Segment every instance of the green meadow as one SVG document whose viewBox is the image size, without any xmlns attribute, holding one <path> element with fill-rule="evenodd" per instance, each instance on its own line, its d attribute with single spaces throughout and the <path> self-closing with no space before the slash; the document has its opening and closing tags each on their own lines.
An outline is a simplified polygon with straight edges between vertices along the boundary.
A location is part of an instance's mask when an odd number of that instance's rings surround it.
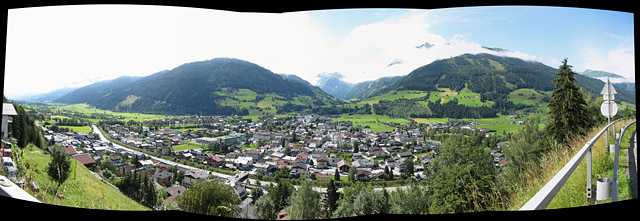
<svg viewBox="0 0 640 221">
<path fill-rule="evenodd" d="M 362 104 L 369 104 L 371 105 L 379 103 L 380 100 L 394 100 L 402 98 L 409 99 L 419 98 L 422 97 L 427 96 L 427 92 L 414 90 L 404 90 L 398 91 L 394 90 L 384 94 L 369 98 L 363 100 L 357 103 Z"/>
<path fill-rule="evenodd" d="M 26 190 L 40 201 L 44 203 L 56 205 L 90 209 L 113 210 L 151 211 L 151 209 L 141 205 L 123 194 L 119 190 L 113 186 L 105 183 L 98 178 L 88 169 L 83 165 L 72 159 L 70 177 L 60 186 L 58 195 L 54 195 L 53 192 L 57 185 L 47 174 L 46 167 L 49 163 L 51 159 L 50 155 L 44 154 L 44 150 L 38 148 L 30 144 L 27 148 L 22 149 L 21 161 L 29 165 L 28 172 L 40 188 L 37 192 L 30 189 Z"/>
<path fill-rule="evenodd" d="M 495 133 L 499 134 L 511 132 L 513 133 L 523 126 L 522 125 L 512 124 L 520 120 L 524 120 L 527 118 L 517 119 L 509 119 L 509 115 L 496 114 L 499 116 L 494 118 L 482 118 L 478 119 L 468 118 L 461 119 L 445 118 L 410 118 L 419 123 L 429 124 L 434 122 L 443 123 L 443 124 L 449 121 L 457 120 L 466 121 L 477 121 L 478 125 L 472 127 L 481 128 L 486 128 L 490 130 L 495 130 L 494 134 Z"/>
<path fill-rule="evenodd" d="M 525 104 L 527 105 L 541 103 L 542 98 L 546 97 L 545 96 L 544 94 L 540 93 L 533 89 L 529 89 L 524 88 L 520 89 L 519 89 L 512 92 L 508 95 L 508 100 L 513 102 L 515 104 Z"/>
<path fill-rule="evenodd" d="M 89 115 L 94 114 L 102 114 L 114 116 L 122 118 L 126 121 L 132 120 L 140 122 L 145 121 L 162 119 L 173 116 L 171 115 L 163 115 L 149 114 L 137 113 L 117 112 L 106 110 L 98 109 L 87 104 L 84 103 L 82 104 L 59 105 L 56 109 L 63 111 L 77 112 Z M 88 119 L 94 121 L 99 121 L 96 119 Z"/>
<path fill-rule="evenodd" d="M 190 143 L 184 143 L 177 145 L 173 146 L 174 151 L 186 150 L 193 149 L 203 148 L 206 147 L 201 145 Z"/>
<path fill-rule="evenodd" d="M 83 132 L 88 133 L 92 132 L 92 129 L 88 126 L 57 126 L 60 128 L 64 128 L 71 129 L 68 131 L 77 132 Z M 47 128 L 50 128 L 50 126 L 47 126 Z"/>
<path fill-rule="evenodd" d="M 403 124 L 407 124 L 409 121 L 405 119 L 397 118 L 391 118 L 387 116 L 383 115 L 377 115 L 373 114 L 365 115 L 352 115 L 344 114 L 337 118 L 331 119 L 336 122 L 351 121 L 355 125 L 368 126 L 372 132 L 389 132 L 394 130 L 396 128 L 381 124 L 384 122 L 390 122 Z"/>
</svg>

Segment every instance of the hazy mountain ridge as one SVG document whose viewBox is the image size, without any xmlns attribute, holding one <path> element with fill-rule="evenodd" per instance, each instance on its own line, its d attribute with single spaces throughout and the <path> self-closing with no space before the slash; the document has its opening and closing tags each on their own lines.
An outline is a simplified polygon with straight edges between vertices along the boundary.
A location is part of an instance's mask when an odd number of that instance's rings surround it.
<svg viewBox="0 0 640 221">
<path fill-rule="evenodd" d="M 292 99 L 297 96 L 308 96 L 314 100 L 305 105 L 319 104 L 327 101 L 338 103 L 338 100 L 329 101 L 327 96 L 300 82 L 283 77 L 255 64 L 242 60 L 230 58 L 218 58 L 209 60 L 187 63 L 168 71 L 164 71 L 129 82 L 116 85 L 110 85 L 114 82 L 100 82 L 77 90 L 55 101 L 63 103 L 85 103 L 101 109 L 153 113 L 194 114 L 225 115 L 247 115 L 250 108 L 231 105 L 221 105 L 221 101 L 228 98 L 220 91 L 229 90 L 248 89 L 264 97 L 269 94 L 287 99 Z M 96 90 L 95 93 L 89 94 L 82 91 Z M 106 91 L 103 87 L 111 88 Z"/>
<path fill-rule="evenodd" d="M 466 54 L 452 58 L 438 60 L 418 68 L 404 76 L 386 77 L 353 85 L 342 81 L 340 77 L 326 75 L 320 86 L 314 86 L 296 75 L 276 74 L 251 62 L 230 58 L 221 58 L 187 63 L 173 69 L 162 71 L 146 77 L 122 77 L 112 80 L 95 83 L 78 89 L 53 101 L 61 103 L 86 103 L 97 108 L 110 110 L 152 113 L 225 115 L 247 115 L 252 110 L 282 108 L 278 112 L 308 109 L 321 106 L 344 103 L 339 99 L 364 99 L 384 94 L 393 91 L 412 90 L 425 91 L 437 91 L 441 88 L 447 88 L 453 91 L 460 91 L 465 88 L 482 95 L 483 99 L 495 100 L 504 98 L 510 93 L 518 89 L 527 88 L 542 91 L 554 91 L 552 80 L 556 78 L 557 69 L 550 67 L 538 62 L 525 61 L 517 58 L 498 56 L 487 54 Z M 575 75 L 579 86 L 598 97 L 604 82 L 582 75 Z M 615 84 L 618 93 L 617 100 L 635 104 L 635 93 Z M 255 94 L 251 99 L 242 97 L 247 90 Z"/>
</svg>

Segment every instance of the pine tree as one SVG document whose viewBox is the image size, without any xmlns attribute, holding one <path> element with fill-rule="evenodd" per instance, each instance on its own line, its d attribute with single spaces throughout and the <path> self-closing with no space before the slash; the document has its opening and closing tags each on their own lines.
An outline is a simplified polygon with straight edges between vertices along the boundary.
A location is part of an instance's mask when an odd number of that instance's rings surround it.
<svg viewBox="0 0 640 221">
<path fill-rule="evenodd" d="M 567 64 L 567 59 L 565 58 L 557 73 L 558 78 L 553 81 L 556 89 L 553 91 L 550 102 L 548 106 L 548 110 L 549 121 L 547 131 L 552 138 L 560 143 L 565 143 L 570 139 L 577 135 L 584 135 L 590 125 L 586 108 L 587 104 L 580 89 L 576 84 L 575 73 L 571 69 L 572 66 Z"/>
<path fill-rule="evenodd" d="M 390 171 L 388 166 L 385 166 L 384 170 L 385 180 L 389 180 L 390 175 L 389 177 L 389 175 Z"/>
<path fill-rule="evenodd" d="M 327 204 L 326 202 L 327 210 L 327 217 L 331 217 L 332 213 L 336 210 L 337 206 L 337 202 L 341 194 L 337 192 L 338 188 L 335 185 L 333 180 L 330 180 L 327 190 Z"/>
<path fill-rule="evenodd" d="M 292 220 L 293 219 L 299 220 L 302 219 L 316 219 L 320 218 L 321 213 L 320 198 L 320 194 L 312 188 L 311 184 L 307 181 L 308 182 L 303 182 L 295 193 L 293 193 L 289 199 L 290 202 L 288 207 L 286 209 Z"/>
<path fill-rule="evenodd" d="M 51 160 L 47 167 L 47 173 L 52 179 L 54 181 L 58 184 L 54 192 L 57 193 L 60 186 L 69 178 L 71 170 L 71 158 L 69 154 L 65 152 L 65 148 L 59 145 L 56 145 L 51 148 L 52 151 L 51 156 Z"/>
</svg>

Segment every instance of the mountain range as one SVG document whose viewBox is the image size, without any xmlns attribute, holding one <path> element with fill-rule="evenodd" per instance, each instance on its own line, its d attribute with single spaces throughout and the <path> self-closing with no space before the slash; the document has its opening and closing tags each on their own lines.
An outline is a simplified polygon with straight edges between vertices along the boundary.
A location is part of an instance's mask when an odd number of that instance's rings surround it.
<svg viewBox="0 0 640 221">
<path fill-rule="evenodd" d="M 228 58 L 218 58 L 209 60 L 187 63 L 173 69 L 159 72 L 142 78 L 125 77 L 84 87 L 59 98 L 53 101 L 61 103 L 86 103 L 97 108 L 118 111 L 155 113 L 218 115 L 248 115 L 252 110 L 271 109 L 276 108 L 275 104 L 282 106 L 299 106 L 297 109 L 314 105 L 339 104 L 341 101 L 321 91 L 299 81 L 284 77 L 257 65 L 243 60 Z"/>
<path fill-rule="evenodd" d="M 353 85 L 342 81 L 339 76 L 322 79 L 321 85 L 315 86 L 293 74 L 276 74 L 251 62 L 232 58 L 218 58 L 184 64 L 171 70 L 166 70 L 144 77 L 131 77 L 127 76 L 97 83 L 77 89 L 55 99 L 47 98 L 47 100 L 59 103 L 85 103 L 100 109 L 119 111 L 153 113 L 219 115 L 251 115 L 263 113 L 284 113 L 294 111 L 311 110 L 315 108 L 343 104 L 348 100 L 363 100 L 378 96 L 405 91 L 422 92 L 426 93 L 447 90 L 454 92 L 468 91 L 479 94 L 483 100 L 493 100 L 504 99 L 515 91 L 523 89 L 530 89 L 540 92 L 549 92 L 555 89 L 552 80 L 556 78 L 557 69 L 550 67 L 538 62 L 526 61 L 516 58 L 499 56 L 488 54 L 465 54 L 453 58 L 438 60 L 418 68 L 404 76 L 386 77 Z M 576 75 L 577 83 L 583 90 L 598 96 L 605 83 L 601 81 L 584 75 Z M 628 86 L 615 85 L 617 91 L 616 100 L 635 104 L 635 92 L 630 91 Z"/>
<path fill-rule="evenodd" d="M 527 88 L 543 91 L 552 91 L 556 88 L 551 81 L 556 78 L 557 69 L 545 65 L 539 62 L 525 61 L 517 58 L 498 56 L 487 54 L 465 54 L 453 58 L 438 60 L 418 68 L 407 75 L 381 78 L 376 80 L 358 83 L 346 94 L 344 99 L 365 99 L 384 94 L 391 91 L 413 90 L 426 91 L 438 91 L 438 88 L 447 88 L 453 91 L 458 91 L 467 88 L 474 92 L 482 94 L 492 93 L 505 95 L 518 89 Z M 590 73 L 605 73 L 590 70 L 587 75 L 581 74 L 576 75 L 577 85 L 585 91 L 598 96 L 604 85 L 602 81 L 588 75 Z M 631 82 L 632 86 L 625 84 L 614 84 L 619 94 L 616 96 L 619 100 L 635 104 L 635 84 Z"/>
</svg>

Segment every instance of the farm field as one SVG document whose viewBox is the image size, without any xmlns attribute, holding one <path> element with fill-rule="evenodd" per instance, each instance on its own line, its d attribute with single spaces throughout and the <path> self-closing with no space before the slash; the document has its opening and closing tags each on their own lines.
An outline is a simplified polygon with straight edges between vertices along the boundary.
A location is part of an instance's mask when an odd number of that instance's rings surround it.
<svg viewBox="0 0 640 221">
<path fill-rule="evenodd" d="M 344 114 L 340 116 L 342 117 L 331 119 L 336 122 L 351 121 L 355 125 L 369 126 L 370 130 L 373 132 L 389 132 L 394 130 L 396 128 L 382 124 L 382 122 L 391 122 L 405 124 L 409 122 L 409 121 L 405 119 L 395 118 L 391 118 L 387 116 L 383 115 L 377 115 L 373 114 L 367 115 L 352 115 Z"/>
<path fill-rule="evenodd" d="M 546 94 L 540 93 L 537 91 L 533 89 L 521 88 L 523 89 L 519 89 L 512 92 L 508 95 L 508 100 L 513 102 L 515 104 L 526 104 L 528 105 L 533 104 L 542 103 L 542 99 L 543 97 L 544 99 L 545 95 L 550 97 L 551 94 Z"/>
<path fill-rule="evenodd" d="M 60 128 L 64 128 L 71 129 L 68 131 L 75 132 L 83 132 L 88 133 L 92 132 L 91 128 L 88 126 L 57 126 Z M 50 126 L 46 127 L 49 128 L 50 128 Z"/>
<path fill-rule="evenodd" d="M 193 149 L 204 148 L 204 146 L 196 144 L 190 143 L 184 143 L 177 145 L 173 146 L 174 151 L 178 151 L 185 150 Z"/>
<path fill-rule="evenodd" d="M 101 114 L 110 115 L 122 118 L 126 121 L 132 120 L 140 122 L 150 120 L 154 120 L 166 118 L 172 115 L 165 115 L 147 114 L 137 113 L 117 112 L 106 110 L 98 109 L 87 104 L 72 104 L 70 105 L 59 105 L 57 110 L 65 110 L 73 112 L 77 112 L 90 115 L 91 114 Z"/>
<path fill-rule="evenodd" d="M 488 107 L 492 106 L 493 102 L 491 101 L 482 102 L 480 98 L 480 94 L 473 92 L 467 88 L 462 89 L 460 92 L 453 91 L 448 88 L 438 88 L 438 91 L 433 91 L 427 92 L 423 91 L 411 90 L 391 91 L 382 95 L 377 96 L 362 100 L 356 104 L 369 104 L 371 105 L 379 103 L 380 100 L 388 100 L 390 101 L 402 98 L 407 99 L 411 99 L 420 98 L 428 96 L 427 100 L 435 103 L 438 102 L 442 103 L 446 103 L 453 99 L 457 99 L 459 104 L 463 104 L 469 106 L 478 107 L 483 105 Z M 426 105 L 426 101 L 419 101 L 419 103 Z"/>
<path fill-rule="evenodd" d="M 444 123 L 452 120 L 471 121 L 475 121 L 479 124 L 473 127 L 480 128 L 486 128 L 491 130 L 495 130 L 494 134 L 495 133 L 501 134 L 511 132 L 513 133 L 523 126 L 522 125 L 512 124 L 520 120 L 524 120 L 526 118 L 520 119 L 509 119 L 509 116 L 502 115 L 497 113 L 498 117 L 494 118 L 482 118 L 478 119 L 466 118 L 462 119 L 442 118 L 410 118 L 414 120 L 419 123 L 423 123 L 428 124 L 433 122 Z M 542 127 L 542 121 L 540 125 Z"/>
<path fill-rule="evenodd" d="M 427 96 L 427 92 L 414 90 L 406 90 L 396 91 L 394 90 L 389 92 L 382 95 L 377 96 L 362 100 L 363 101 L 357 102 L 360 104 L 370 104 L 370 105 L 379 103 L 380 100 L 394 100 L 402 98 L 408 99 L 412 99 Z"/>
</svg>

